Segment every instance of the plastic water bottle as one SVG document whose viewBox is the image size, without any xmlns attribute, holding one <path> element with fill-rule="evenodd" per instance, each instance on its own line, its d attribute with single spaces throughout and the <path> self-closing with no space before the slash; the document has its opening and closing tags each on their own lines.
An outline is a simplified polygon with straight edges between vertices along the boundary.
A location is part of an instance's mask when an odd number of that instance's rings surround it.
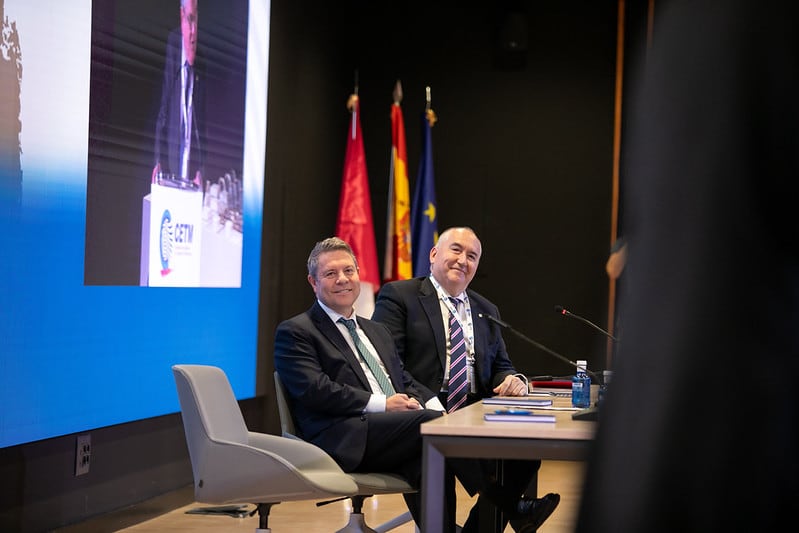
<svg viewBox="0 0 799 533">
<path fill-rule="evenodd" d="M 587 366 L 587 360 L 577 360 L 577 372 L 572 378 L 572 406 L 578 408 L 584 409 L 590 407 L 591 382 L 590 378 L 586 372 Z"/>
</svg>

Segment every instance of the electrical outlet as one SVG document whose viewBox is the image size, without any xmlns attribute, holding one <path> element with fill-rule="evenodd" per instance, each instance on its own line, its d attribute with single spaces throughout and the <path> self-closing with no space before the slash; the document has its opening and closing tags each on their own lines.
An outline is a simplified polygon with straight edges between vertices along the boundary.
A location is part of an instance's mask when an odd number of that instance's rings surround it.
<svg viewBox="0 0 799 533">
<path fill-rule="evenodd" d="M 76 452 L 75 467 L 75 475 L 78 476 L 89 473 L 91 454 L 91 439 L 89 434 L 84 435 L 79 435 L 77 438 Z"/>
</svg>

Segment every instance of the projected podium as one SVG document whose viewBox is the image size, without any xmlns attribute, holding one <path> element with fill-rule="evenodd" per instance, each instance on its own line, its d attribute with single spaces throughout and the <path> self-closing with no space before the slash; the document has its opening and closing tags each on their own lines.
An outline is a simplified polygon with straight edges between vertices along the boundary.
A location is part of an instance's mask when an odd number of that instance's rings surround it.
<svg viewBox="0 0 799 533">
<path fill-rule="evenodd" d="M 141 285 L 172 287 L 199 287 L 201 282 L 202 216 L 203 195 L 201 191 L 187 186 L 182 188 L 178 181 L 169 184 L 152 183 L 150 194 L 143 198 L 142 237 Z"/>
<path fill-rule="evenodd" d="M 142 199 L 142 221 L 140 279 L 140 286 L 183 287 L 240 287 L 242 262 L 241 180 L 226 176 L 213 185 L 208 184 L 205 194 L 186 181 L 164 180 L 151 184 L 151 192 Z"/>
</svg>

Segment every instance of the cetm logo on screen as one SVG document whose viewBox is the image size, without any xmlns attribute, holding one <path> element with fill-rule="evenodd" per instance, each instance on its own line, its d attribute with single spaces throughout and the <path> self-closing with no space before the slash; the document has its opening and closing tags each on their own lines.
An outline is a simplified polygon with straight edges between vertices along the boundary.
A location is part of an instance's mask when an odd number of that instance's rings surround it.
<svg viewBox="0 0 799 533">
<path fill-rule="evenodd" d="M 169 267 L 169 261 L 173 252 L 173 232 L 174 232 L 171 221 L 171 215 L 169 210 L 165 210 L 162 215 L 160 229 L 160 237 L 159 244 L 161 264 L 162 268 L 161 275 L 164 276 L 168 275 L 172 271 Z"/>
<path fill-rule="evenodd" d="M 165 210 L 162 215 L 160 229 L 160 240 L 159 244 L 161 264 L 162 268 L 161 273 L 162 277 L 168 275 L 172 270 L 169 265 L 170 258 L 177 254 L 192 255 L 192 248 L 194 232 L 194 224 L 184 223 L 172 223 L 172 217 L 169 210 Z"/>
</svg>

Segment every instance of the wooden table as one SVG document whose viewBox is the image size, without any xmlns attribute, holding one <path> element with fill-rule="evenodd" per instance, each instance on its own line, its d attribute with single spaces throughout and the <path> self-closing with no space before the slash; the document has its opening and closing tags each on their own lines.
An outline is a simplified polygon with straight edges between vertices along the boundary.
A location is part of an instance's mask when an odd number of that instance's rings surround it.
<svg viewBox="0 0 799 533">
<path fill-rule="evenodd" d="M 446 457 L 457 457 L 508 459 L 527 459 L 584 461 L 596 429 L 596 422 L 572 421 L 572 411 L 535 411 L 555 414 L 556 422 L 486 422 L 483 418 L 483 413 L 496 410 L 498 406 L 477 403 L 440 418 L 421 425 L 423 441 L 422 515 L 425 533 L 443 533 L 444 519 L 444 467 Z M 553 406 L 560 407 L 570 406 L 570 399 L 556 398 Z"/>
</svg>

